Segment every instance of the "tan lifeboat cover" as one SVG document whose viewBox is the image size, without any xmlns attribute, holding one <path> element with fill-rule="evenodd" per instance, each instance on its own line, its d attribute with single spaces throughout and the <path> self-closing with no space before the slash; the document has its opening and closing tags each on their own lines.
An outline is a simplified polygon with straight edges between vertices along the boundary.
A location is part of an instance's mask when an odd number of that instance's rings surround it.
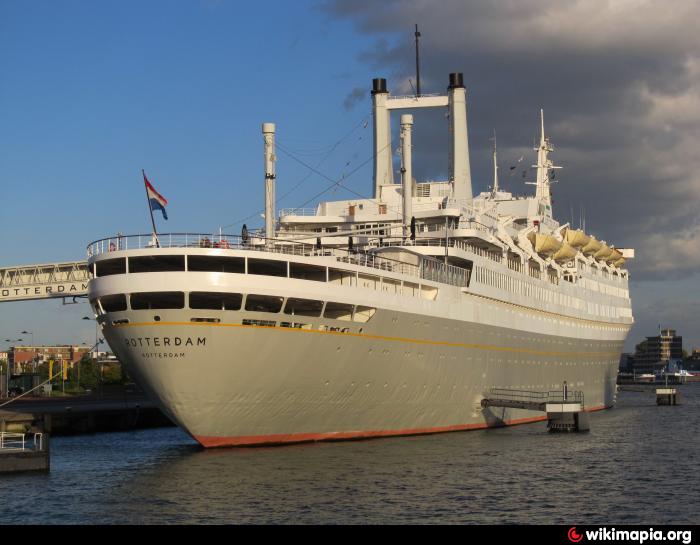
<svg viewBox="0 0 700 545">
<path fill-rule="evenodd" d="M 602 243 L 595 238 L 591 236 L 588 243 L 580 250 L 586 255 L 589 256 L 597 252 L 602 247 Z"/>
<path fill-rule="evenodd" d="M 562 242 L 550 235 L 538 233 L 530 233 L 529 237 L 537 253 L 547 256 L 550 256 L 556 252 L 562 246 Z"/>
<path fill-rule="evenodd" d="M 564 242 L 558 251 L 553 255 L 553 259 L 558 262 L 568 261 L 575 257 L 578 252 L 576 248 L 569 244 Z"/>
<path fill-rule="evenodd" d="M 608 244 L 602 244 L 600 249 L 594 254 L 595 259 L 605 260 L 612 254 L 613 250 L 613 249 L 608 246 L 606 245 Z"/>
<path fill-rule="evenodd" d="M 622 268 L 626 260 L 624 260 L 626 259 L 622 257 L 615 261 L 614 265 L 619 268 Z"/>
<path fill-rule="evenodd" d="M 575 248 L 581 248 L 590 242 L 590 237 L 580 230 L 567 229 L 565 233 L 565 242 L 571 246 Z"/>
<path fill-rule="evenodd" d="M 618 250 L 613 248 L 612 251 L 611 255 L 606 258 L 607 263 L 612 263 L 616 262 L 623 257 L 621 252 Z"/>
</svg>

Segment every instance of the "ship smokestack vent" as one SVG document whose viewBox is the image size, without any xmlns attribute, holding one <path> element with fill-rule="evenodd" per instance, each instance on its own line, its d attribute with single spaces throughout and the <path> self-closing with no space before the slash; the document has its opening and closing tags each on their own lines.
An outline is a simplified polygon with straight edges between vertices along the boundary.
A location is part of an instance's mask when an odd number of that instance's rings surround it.
<svg viewBox="0 0 700 545">
<path fill-rule="evenodd" d="M 374 78 L 373 81 L 373 85 L 372 94 L 383 93 L 388 93 L 386 83 L 386 79 L 382 78 Z"/>
<path fill-rule="evenodd" d="M 463 79 L 463 73 L 451 73 L 449 76 L 449 88 L 464 88 Z"/>
</svg>

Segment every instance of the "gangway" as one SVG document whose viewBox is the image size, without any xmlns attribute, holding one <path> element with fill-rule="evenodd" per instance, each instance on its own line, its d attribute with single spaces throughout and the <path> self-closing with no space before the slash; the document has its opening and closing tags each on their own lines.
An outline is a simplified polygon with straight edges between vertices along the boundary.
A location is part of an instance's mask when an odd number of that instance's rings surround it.
<svg viewBox="0 0 700 545">
<path fill-rule="evenodd" d="M 551 432 L 560 431 L 589 431 L 588 415 L 585 411 L 584 395 L 582 391 L 569 391 L 565 384 L 561 390 L 547 391 L 538 391 L 496 388 L 490 389 L 481 402 L 482 408 L 486 409 L 492 407 L 510 408 L 542 412 L 546 413 L 548 422 L 547 427 Z"/>
<path fill-rule="evenodd" d="M 72 261 L 46 264 L 0 267 L 0 302 L 75 297 L 87 295 L 87 286 L 90 275 L 87 261 Z"/>
</svg>

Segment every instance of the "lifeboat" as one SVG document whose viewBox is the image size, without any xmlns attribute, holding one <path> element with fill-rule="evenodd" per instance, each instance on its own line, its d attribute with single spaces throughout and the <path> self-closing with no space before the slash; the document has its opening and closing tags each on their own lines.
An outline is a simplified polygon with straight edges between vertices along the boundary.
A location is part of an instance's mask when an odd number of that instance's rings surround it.
<svg viewBox="0 0 700 545">
<path fill-rule="evenodd" d="M 601 244 L 600 248 L 594 255 L 595 258 L 601 260 L 607 260 L 608 257 L 612 254 L 613 250 L 613 249 L 608 246 L 606 245 L 608 244 Z"/>
<path fill-rule="evenodd" d="M 573 259 L 578 252 L 578 250 L 568 243 L 564 242 L 556 253 L 552 256 L 555 261 L 560 262 L 564 262 Z"/>
<path fill-rule="evenodd" d="M 550 235 L 538 233 L 530 233 L 528 237 L 532 243 L 537 253 L 549 257 L 560 249 L 563 243 Z"/>
<path fill-rule="evenodd" d="M 612 253 L 605 260 L 609 263 L 614 263 L 621 259 L 623 257 L 621 252 L 618 250 L 614 248 L 612 248 Z"/>
<path fill-rule="evenodd" d="M 587 244 L 583 246 L 581 250 L 584 254 L 584 255 L 589 256 L 594 254 L 602 247 L 602 243 L 593 237 L 591 236 Z"/>
<path fill-rule="evenodd" d="M 615 261 L 614 266 L 618 268 L 622 268 L 626 260 L 624 260 L 626 259 L 622 257 Z"/>
<path fill-rule="evenodd" d="M 566 243 L 575 248 L 583 248 L 592 239 L 581 230 L 577 230 L 567 229 L 564 235 L 564 239 Z"/>
</svg>

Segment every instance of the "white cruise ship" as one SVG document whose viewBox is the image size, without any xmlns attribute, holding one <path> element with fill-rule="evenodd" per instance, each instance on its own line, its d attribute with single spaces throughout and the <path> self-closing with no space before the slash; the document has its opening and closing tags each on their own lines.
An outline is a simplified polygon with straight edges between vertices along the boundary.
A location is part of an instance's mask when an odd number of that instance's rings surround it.
<svg viewBox="0 0 700 545">
<path fill-rule="evenodd" d="M 229 235 L 170 234 L 111 237 L 88 245 L 90 267 L 89 298 L 108 343 L 133 377 L 169 417 L 205 447 L 269 444 L 434 433 L 508 425 L 544 419 L 543 415 L 519 409 L 482 407 L 482 401 L 493 389 L 544 392 L 567 387 L 583 393 L 588 412 L 613 406 L 619 355 L 633 321 L 624 262 L 634 251 L 621 249 L 553 219 L 549 180 L 554 169 L 543 121 L 537 154 L 535 196 L 517 198 L 499 188 L 495 151 L 493 189 L 473 196 L 468 151 L 466 96 L 461 74 L 451 74 L 446 96 L 391 97 L 382 78 L 374 80 L 372 94 L 374 121 L 374 197 L 321 203 L 316 208 L 275 211 L 275 125 L 263 123 L 266 198 L 265 231 Z M 400 116 L 401 166 L 394 180 L 390 119 L 392 111 L 417 108 L 443 108 L 449 116 L 450 174 L 448 180 L 416 182 L 412 174 L 412 115 Z"/>
</svg>

